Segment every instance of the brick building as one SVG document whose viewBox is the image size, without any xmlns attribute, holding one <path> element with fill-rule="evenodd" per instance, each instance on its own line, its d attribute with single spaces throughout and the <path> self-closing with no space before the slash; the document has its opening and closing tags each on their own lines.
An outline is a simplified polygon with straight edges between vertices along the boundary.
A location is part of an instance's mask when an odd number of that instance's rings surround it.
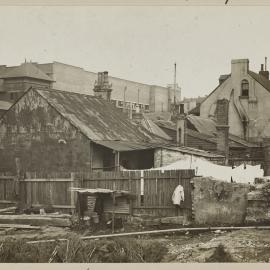
<svg viewBox="0 0 270 270">
<path fill-rule="evenodd" d="M 0 99 L 14 101 L 19 95 L 20 91 L 24 91 L 28 86 L 49 87 L 53 89 L 79 93 L 83 94 L 94 95 L 93 91 L 95 83 L 98 79 L 98 74 L 93 72 L 87 71 L 82 68 L 57 62 L 53 62 L 51 63 L 42 64 L 34 63 L 25 63 L 19 66 L 10 67 L 4 66 L 0 66 Z M 174 90 L 171 86 L 165 87 L 145 84 L 128 80 L 109 76 L 109 81 L 111 82 L 113 91 L 111 98 L 117 107 L 135 111 L 138 105 L 142 111 L 149 112 L 170 111 L 170 105 L 173 101 L 174 97 Z M 177 102 L 180 101 L 180 88 L 176 87 L 175 93 Z"/>
</svg>

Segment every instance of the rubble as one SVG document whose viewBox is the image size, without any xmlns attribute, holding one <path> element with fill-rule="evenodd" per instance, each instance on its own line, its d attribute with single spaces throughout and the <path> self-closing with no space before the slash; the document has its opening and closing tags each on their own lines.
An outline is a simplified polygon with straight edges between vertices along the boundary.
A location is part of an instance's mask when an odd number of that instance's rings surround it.
<svg viewBox="0 0 270 270">
<path fill-rule="evenodd" d="M 248 205 L 247 208 L 246 223 L 249 224 L 270 224 L 270 183 L 268 178 L 257 178 L 259 179 L 255 179 L 255 190 L 252 191 L 247 194 Z"/>
</svg>

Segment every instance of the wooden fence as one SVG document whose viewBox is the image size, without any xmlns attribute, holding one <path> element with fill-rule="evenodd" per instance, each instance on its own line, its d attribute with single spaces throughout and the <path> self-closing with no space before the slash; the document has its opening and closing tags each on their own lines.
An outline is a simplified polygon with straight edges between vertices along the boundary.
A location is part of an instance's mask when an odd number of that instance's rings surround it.
<svg viewBox="0 0 270 270">
<path fill-rule="evenodd" d="M 162 171 L 152 171 L 134 171 L 112 172 L 104 172 L 84 174 L 83 179 L 84 187 L 93 188 L 105 188 L 130 191 L 135 197 L 132 208 L 134 214 L 144 214 L 156 216 L 168 216 L 181 215 L 185 211 L 191 212 L 192 205 L 191 194 L 191 186 L 190 181 L 194 176 L 194 170 L 184 170 Z M 184 187 L 185 200 L 178 209 L 172 203 L 171 197 L 175 188 L 179 184 Z"/>
<path fill-rule="evenodd" d="M 15 181 L 15 177 L 13 176 L 0 176 L 0 205 L 7 206 L 5 205 L 14 204 L 15 202 L 16 196 Z"/>
<path fill-rule="evenodd" d="M 19 194 L 14 197 L 16 186 L 14 177 L 4 177 L 0 176 L 0 203 L 9 201 L 11 203 L 19 199 L 21 207 L 25 208 L 34 207 L 50 207 L 57 210 L 69 211 L 75 208 L 76 198 L 75 193 L 70 191 L 70 187 L 103 188 L 129 191 L 136 196 L 132 203 L 133 214 L 144 214 L 156 216 L 169 216 L 182 215 L 183 211 L 187 211 L 191 213 L 192 204 L 191 195 L 191 186 L 190 181 L 194 176 L 194 170 L 178 170 L 174 171 L 133 171 L 111 172 L 102 172 L 72 173 L 68 178 L 66 174 L 53 174 L 49 175 L 31 174 L 27 173 L 27 179 L 19 181 Z M 179 183 L 184 189 L 185 200 L 178 209 L 172 204 L 171 198 L 174 190 Z"/>
</svg>

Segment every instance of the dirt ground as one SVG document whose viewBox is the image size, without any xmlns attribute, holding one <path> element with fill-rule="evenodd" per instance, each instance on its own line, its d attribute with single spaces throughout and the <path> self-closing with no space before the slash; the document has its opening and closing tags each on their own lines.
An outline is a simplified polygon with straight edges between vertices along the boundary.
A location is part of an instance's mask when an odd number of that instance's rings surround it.
<svg viewBox="0 0 270 270">
<path fill-rule="evenodd" d="M 183 233 L 152 236 L 148 235 L 126 238 L 122 237 L 120 241 L 134 241 L 146 244 L 151 242 L 162 248 L 162 256 L 159 256 L 158 261 L 153 262 L 177 262 L 181 263 L 192 262 L 270 262 L 270 234 L 269 230 L 245 230 L 229 231 L 222 231 L 198 233 L 191 232 Z M 89 234 L 87 232 L 74 234 L 69 228 L 63 228 L 45 227 L 40 231 L 6 231 L 5 234 L 0 234 L 0 243 L 12 239 L 16 239 L 16 241 L 26 241 L 42 239 L 54 239 L 67 238 L 71 235 L 81 236 Z M 156 256 L 152 254 L 148 255 L 146 253 L 145 258 L 141 260 L 148 263 L 147 256 Z M 109 250 L 104 243 L 102 249 L 109 254 Z M 107 240 L 116 242 L 121 238 L 116 239 L 112 238 Z"/>
</svg>

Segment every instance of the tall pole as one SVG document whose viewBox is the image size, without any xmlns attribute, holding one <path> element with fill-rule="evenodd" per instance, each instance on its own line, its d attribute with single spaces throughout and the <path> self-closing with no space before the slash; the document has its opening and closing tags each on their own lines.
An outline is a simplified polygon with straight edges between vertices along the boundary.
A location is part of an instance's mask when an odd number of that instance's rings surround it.
<svg viewBox="0 0 270 270">
<path fill-rule="evenodd" d="M 127 86 L 125 86 L 124 91 L 124 98 L 123 111 L 126 112 L 126 94 Z"/>
<path fill-rule="evenodd" d="M 176 62 L 174 65 L 174 107 L 176 104 Z"/>
<path fill-rule="evenodd" d="M 136 111 L 138 114 L 140 111 L 140 104 L 139 106 L 140 99 L 139 95 L 140 93 L 140 89 L 138 89 L 138 95 L 137 100 L 138 98 L 137 103 L 138 103 Z"/>
</svg>

